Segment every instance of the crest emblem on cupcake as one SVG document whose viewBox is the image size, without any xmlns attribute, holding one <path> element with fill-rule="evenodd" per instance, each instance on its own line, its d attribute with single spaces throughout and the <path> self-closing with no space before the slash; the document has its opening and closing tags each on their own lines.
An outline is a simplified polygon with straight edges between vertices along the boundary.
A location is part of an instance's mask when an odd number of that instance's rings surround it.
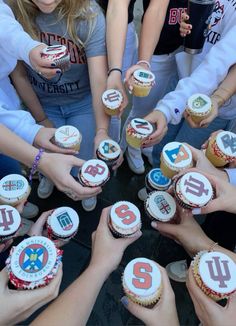
<svg viewBox="0 0 236 326">
<path fill-rule="evenodd" d="M 199 96 L 193 100 L 192 103 L 192 107 L 195 109 L 200 109 L 204 107 L 207 103 L 205 99 L 203 97 Z"/>
<path fill-rule="evenodd" d="M 180 168 L 190 165 L 192 161 L 192 156 L 191 152 L 189 148 L 183 144 L 176 142 L 171 142 L 166 145 L 163 150 L 163 154 L 165 161 L 173 166 Z"/>
<path fill-rule="evenodd" d="M 137 132 L 144 135 L 149 135 L 153 132 L 153 128 L 151 124 L 147 121 L 143 119 L 137 118 L 136 118 L 131 121 L 131 127 Z"/>
</svg>

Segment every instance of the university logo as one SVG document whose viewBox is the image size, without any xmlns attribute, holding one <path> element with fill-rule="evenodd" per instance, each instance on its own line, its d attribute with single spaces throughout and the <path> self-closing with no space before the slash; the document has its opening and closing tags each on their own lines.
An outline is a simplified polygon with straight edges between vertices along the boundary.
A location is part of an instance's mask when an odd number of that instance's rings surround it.
<svg viewBox="0 0 236 326">
<path fill-rule="evenodd" d="M 0 228 L 3 228 L 3 231 L 9 231 L 10 229 L 10 227 L 9 226 L 13 225 L 14 221 L 12 212 L 14 211 L 12 210 L 6 210 L 6 208 L 1 208 L 0 211 Z"/>
<path fill-rule="evenodd" d="M 148 73 L 142 71 L 140 72 L 139 72 L 138 76 L 142 78 L 150 79 L 151 77 L 152 76 Z"/>
<path fill-rule="evenodd" d="M 38 272 L 43 269 L 46 265 L 48 261 L 48 252 L 46 248 L 40 244 L 32 244 L 28 246 L 21 252 L 19 259 L 19 264 L 22 269 L 23 270 L 28 273 L 34 273 Z"/>
<path fill-rule="evenodd" d="M 69 139 L 77 136 L 77 134 L 74 130 L 74 132 L 70 134 L 70 129 L 69 127 L 65 127 L 65 128 L 64 130 L 60 130 L 60 133 L 64 136 L 63 141 L 67 141 Z"/>
<path fill-rule="evenodd" d="M 2 186 L 5 191 L 11 191 L 20 190 L 24 188 L 24 182 L 21 180 L 8 180 L 10 181 L 5 181 Z"/>
<path fill-rule="evenodd" d="M 120 100 L 120 97 L 119 92 L 118 94 L 115 90 L 114 92 L 108 93 L 104 99 L 109 102 L 115 102 Z"/>
<path fill-rule="evenodd" d="M 170 213 L 171 212 L 171 208 L 167 201 L 166 200 L 163 195 L 159 195 L 154 198 L 154 202 L 158 205 L 157 206 L 161 212 L 162 214 L 166 215 Z"/>
<path fill-rule="evenodd" d="M 57 219 L 61 227 L 64 231 L 68 231 L 72 229 L 73 225 L 73 223 L 68 213 L 66 212 L 63 213 L 57 216 Z"/>
<path fill-rule="evenodd" d="M 209 272 L 211 279 L 217 282 L 219 282 L 219 287 L 222 288 L 227 288 L 227 284 L 226 281 L 228 281 L 231 279 L 231 275 L 229 270 L 229 266 L 228 265 L 229 261 L 225 260 L 221 260 L 220 262 L 220 257 L 215 256 L 217 257 L 212 257 L 212 260 L 206 261 L 206 262 L 208 266 Z"/>
<path fill-rule="evenodd" d="M 224 5 L 220 5 L 220 3 L 218 0 L 215 4 L 214 8 L 211 14 L 208 18 L 206 22 L 207 26 L 208 25 L 204 32 L 204 36 L 207 37 L 210 32 L 212 28 L 213 27 L 217 25 L 222 19 L 224 15 Z"/>
<path fill-rule="evenodd" d="M 92 165 L 87 166 L 84 172 L 85 173 L 86 173 L 94 177 L 96 177 L 96 175 L 102 175 L 105 171 L 105 167 L 104 167 L 99 164 L 94 165 L 96 166 Z"/>
<path fill-rule="evenodd" d="M 102 147 L 103 150 L 105 154 L 109 154 L 114 153 L 117 151 L 117 147 L 114 145 L 108 142 L 105 142 L 103 146 Z"/>
<path fill-rule="evenodd" d="M 234 137 L 228 134 L 225 134 L 225 135 L 221 137 L 221 140 L 224 147 L 226 149 L 230 148 L 232 153 L 234 154 L 236 151 L 236 137 Z"/>
<path fill-rule="evenodd" d="M 197 96 L 197 98 L 193 100 L 192 105 L 194 109 L 200 109 L 204 107 L 207 103 L 200 95 L 198 98 Z"/>
<path fill-rule="evenodd" d="M 141 129 L 150 130 L 150 127 L 148 122 L 136 119 L 134 120 L 135 126 L 137 129 Z"/>
<path fill-rule="evenodd" d="M 156 183 L 161 185 L 165 185 L 165 184 L 169 183 L 169 179 L 164 176 L 161 172 L 162 171 L 154 171 L 152 172 L 151 172 L 150 176 L 152 180 Z"/>
<path fill-rule="evenodd" d="M 185 180 L 184 185 L 187 186 L 185 190 L 187 194 L 188 193 L 192 193 L 190 194 L 194 195 L 198 197 L 201 197 L 203 194 L 208 195 L 209 191 L 209 189 L 205 189 L 205 186 L 203 182 L 199 180 L 194 178 L 195 177 L 190 176 L 188 180 Z"/>
<path fill-rule="evenodd" d="M 151 274 L 153 270 L 151 265 L 147 263 L 143 262 L 137 262 L 134 264 L 133 273 L 136 278 L 133 278 L 132 280 L 132 284 L 133 284 L 135 288 L 147 290 L 148 289 L 152 286 L 152 276 Z"/>
<path fill-rule="evenodd" d="M 188 159 L 189 158 L 189 154 L 188 153 L 184 147 L 183 145 L 179 145 L 179 146 L 171 150 L 165 150 L 165 152 L 171 162 L 175 164 L 180 163 L 180 162 Z"/>
</svg>

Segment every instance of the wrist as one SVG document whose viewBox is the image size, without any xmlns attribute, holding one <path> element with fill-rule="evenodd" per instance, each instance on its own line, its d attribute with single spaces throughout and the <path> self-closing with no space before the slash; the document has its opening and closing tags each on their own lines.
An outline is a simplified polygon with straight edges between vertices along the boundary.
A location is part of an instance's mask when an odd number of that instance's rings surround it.
<svg viewBox="0 0 236 326">
<path fill-rule="evenodd" d="M 98 128 L 96 131 L 96 135 L 105 134 L 107 135 L 108 133 L 108 129 L 104 127 L 100 127 L 102 128 Z"/>
<path fill-rule="evenodd" d="M 89 270 L 93 270 L 96 271 L 96 276 L 100 277 L 104 277 L 102 278 L 107 279 L 111 273 L 112 273 L 114 269 L 111 268 L 110 264 L 107 264 L 100 261 L 99 262 L 93 261 L 93 259 L 92 258 L 88 267 Z"/>
<path fill-rule="evenodd" d="M 135 64 L 143 66 L 149 70 L 151 69 L 151 65 L 149 61 L 145 60 L 140 60 Z"/>
<path fill-rule="evenodd" d="M 48 119 L 47 115 L 46 117 L 45 115 L 44 117 L 40 119 L 36 119 L 36 123 L 41 123 Z"/>
<path fill-rule="evenodd" d="M 119 67 L 115 67 L 108 70 L 108 77 L 112 74 L 119 74 L 121 77 L 122 73 L 122 71 Z"/>
</svg>

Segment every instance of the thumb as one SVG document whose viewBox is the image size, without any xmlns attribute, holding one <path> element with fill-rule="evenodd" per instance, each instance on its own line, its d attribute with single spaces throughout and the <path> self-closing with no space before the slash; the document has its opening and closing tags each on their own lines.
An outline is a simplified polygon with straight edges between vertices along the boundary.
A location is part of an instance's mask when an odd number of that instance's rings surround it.
<svg viewBox="0 0 236 326">
<path fill-rule="evenodd" d="M 213 121 L 215 117 L 211 115 L 210 117 L 209 115 L 209 117 L 205 119 L 200 122 L 200 127 L 202 128 L 206 127 L 205 128 Z"/>
<path fill-rule="evenodd" d="M 166 235 L 176 236 L 176 228 L 179 227 L 175 224 L 166 223 L 162 223 L 154 222 L 154 220 L 151 224 L 152 227 L 162 233 L 168 234 Z"/>
<path fill-rule="evenodd" d="M 86 161 L 73 156 L 70 156 L 70 162 L 72 167 L 81 167 L 85 162 Z"/>
<path fill-rule="evenodd" d="M 120 240 L 123 244 L 124 248 L 124 250 L 131 244 L 141 237 L 142 234 L 141 229 L 139 232 L 138 230 L 135 234 L 128 237 L 119 239 L 119 242 Z"/>
<path fill-rule="evenodd" d="M 206 214 L 211 213 L 217 211 L 221 211 L 225 209 L 223 209 L 222 200 L 220 198 L 216 198 L 211 201 L 205 206 L 201 208 L 201 214 Z"/>
<path fill-rule="evenodd" d="M 145 320 L 147 315 L 147 318 L 149 313 L 150 313 L 149 309 L 146 308 L 131 301 L 127 296 L 123 296 L 121 299 L 121 302 L 127 310 L 139 319 L 141 320 Z"/>
</svg>

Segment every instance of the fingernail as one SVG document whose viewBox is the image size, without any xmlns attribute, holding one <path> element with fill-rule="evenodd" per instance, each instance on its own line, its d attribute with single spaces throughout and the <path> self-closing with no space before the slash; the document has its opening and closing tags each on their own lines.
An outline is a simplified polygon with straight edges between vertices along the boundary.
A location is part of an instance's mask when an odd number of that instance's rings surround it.
<svg viewBox="0 0 236 326">
<path fill-rule="evenodd" d="M 61 70 L 57 70 L 56 73 L 59 74 L 61 73 Z"/>
<path fill-rule="evenodd" d="M 189 31 L 188 29 L 187 34 L 190 34 L 190 30 Z"/>
<path fill-rule="evenodd" d="M 152 227 L 154 228 L 158 228 L 158 226 L 157 222 L 152 221 L 151 224 Z"/>
<path fill-rule="evenodd" d="M 123 296 L 120 301 L 121 301 L 121 302 L 126 308 L 128 305 L 128 298 L 125 296 Z"/>
<path fill-rule="evenodd" d="M 57 64 L 53 63 L 52 62 L 51 67 L 56 67 L 56 65 Z"/>
<path fill-rule="evenodd" d="M 192 214 L 195 215 L 200 215 L 201 213 L 201 208 L 195 208 L 192 210 Z"/>
</svg>

